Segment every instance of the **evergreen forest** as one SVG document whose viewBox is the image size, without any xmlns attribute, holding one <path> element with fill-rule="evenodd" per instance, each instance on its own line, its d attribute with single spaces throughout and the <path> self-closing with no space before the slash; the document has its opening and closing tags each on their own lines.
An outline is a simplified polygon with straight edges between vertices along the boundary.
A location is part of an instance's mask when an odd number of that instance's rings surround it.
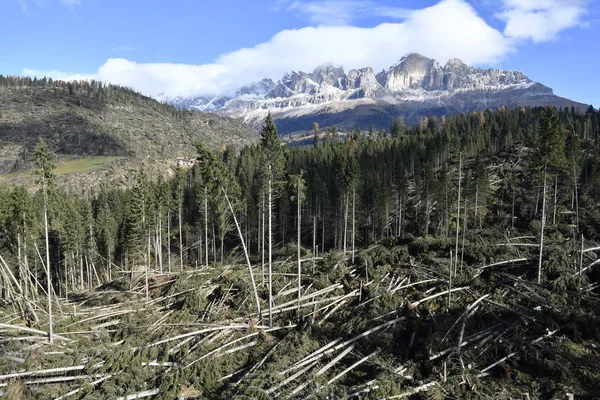
<svg viewBox="0 0 600 400">
<path fill-rule="evenodd" d="M 424 118 L 414 127 L 394 118 L 388 129 L 344 132 L 315 125 L 311 143 L 303 147 L 284 145 L 270 116 L 265 120 L 258 142 L 244 147 L 198 145 L 194 167 L 177 169 L 169 179 L 142 167 L 129 189 L 100 183 L 98 190 L 76 193 L 55 182 L 53 148 L 41 137 L 35 149 L 35 188 L 0 185 L 0 393 L 7 399 L 176 398 L 447 399 L 520 399 L 525 392 L 533 399 L 600 398 L 600 112 L 594 109 L 516 107 L 439 118 Z"/>
</svg>

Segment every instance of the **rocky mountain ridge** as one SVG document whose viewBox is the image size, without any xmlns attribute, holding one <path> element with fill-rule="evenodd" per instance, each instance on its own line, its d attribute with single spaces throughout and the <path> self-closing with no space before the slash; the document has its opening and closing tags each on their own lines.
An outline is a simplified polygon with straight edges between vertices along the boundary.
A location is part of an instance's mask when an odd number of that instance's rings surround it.
<svg viewBox="0 0 600 400">
<path fill-rule="evenodd" d="M 434 60 L 416 53 L 406 55 L 389 68 L 377 73 L 370 67 L 349 70 L 346 74 L 342 66 L 326 65 L 315 68 L 311 73 L 295 71 L 285 74 L 277 83 L 270 79 L 265 79 L 240 88 L 233 97 L 211 96 L 192 99 L 174 99 L 170 101 L 179 107 L 202 111 L 211 111 L 242 120 L 252 125 L 260 125 L 267 113 L 271 112 L 276 120 L 282 121 L 282 134 L 311 129 L 313 121 L 327 124 L 365 127 L 372 123 L 387 127 L 391 118 L 402 117 L 409 123 L 413 123 L 423 116 L 453 114 L 503 106 L 549 105 L 562 106 L 568 104 L 567 100 L 554 95 L 552 89 L 531 80 L 523 72 L 478 68 L 467 65 L 458 59 L 451 59 L 444 66 Z"/>
</svg>

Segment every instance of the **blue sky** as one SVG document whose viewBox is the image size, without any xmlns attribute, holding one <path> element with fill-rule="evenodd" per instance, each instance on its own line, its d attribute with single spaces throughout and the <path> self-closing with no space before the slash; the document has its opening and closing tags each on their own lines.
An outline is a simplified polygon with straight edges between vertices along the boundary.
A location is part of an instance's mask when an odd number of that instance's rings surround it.
<svg viewBox="0 0 600 400">
<path fill-rule="evenodd" d="M 94 78 L 129 86 L 153 96 L 189 96 L 231 92 L 241 85 L 266 77 L 277 79 L 290 69 L 309 70 L 326 62 L 343 65 L 347 69 L 368 66 L 380 71 L 408 52 L 415 51 L 436 59 L 442 64 L 454 56 L 472 65 L 524 71 L 530 78 L 553 88 L 556 94 L 600 107 L 600 52 L 596 51 L 600 34 L 600 0 L 586 0 L 270 0 L 0 0 L 0 55 L 0 75 L 48 75 L 60 78 Z"/>
</svg>

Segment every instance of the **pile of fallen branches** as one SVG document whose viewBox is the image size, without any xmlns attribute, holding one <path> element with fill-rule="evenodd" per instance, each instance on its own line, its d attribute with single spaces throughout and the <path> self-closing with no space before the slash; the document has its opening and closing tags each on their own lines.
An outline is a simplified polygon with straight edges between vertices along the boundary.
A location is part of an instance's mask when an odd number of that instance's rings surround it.
<svg viewBox="0 0 600 400">
<path fill-rule="evenodd" d="M 534 398 L 562 398 L 571 392 L 582 398 L 595 398 L 600 387 L 600 298 L 587 270 L 572 268 L 570 261 L 549 246 L 544 282 L 537 284 L 533 278 L 537 265 L 535 250 L 525 246 L 491 246 L 483 264 L 475 257 L 449 260 L 452 244 L 446 240 L 419 239 L 380 245 L 358 252 L 354 266 L 335 252 L 319 260 L 315 271 L 302 276 L 299 300 L 295 265 L 280 263 L 273 278 L 272 326 L 268 322 L 268 291 L 261 278 L 260 266 L 254 267 L 263 315 L 258 316 L 246 266 L 205 267 L 166 274 L 148 273 L 148 297 L 145 275 L 116 277 L 126 283 L 115 282 L 70 295 L 68 299 L 55 298 L 54 344 L 47 343 L 48 318 L 42 300 L 25 298 L 13 281 L 11 295 L 0 309 L 0 392 L 6 397 L 73 399 L 88 398 L 306 398 L 459 398 L 516 398 L 526 391 Z M 595 264 L 595 249 L 583 252 L 585 264 Z"/>
</svg>

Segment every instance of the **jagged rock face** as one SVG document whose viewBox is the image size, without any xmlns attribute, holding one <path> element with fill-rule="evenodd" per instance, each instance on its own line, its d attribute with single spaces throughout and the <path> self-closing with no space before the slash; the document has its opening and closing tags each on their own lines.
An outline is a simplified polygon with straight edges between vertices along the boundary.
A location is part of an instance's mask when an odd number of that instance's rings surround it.
<svg viewBox="0 0 600 400">
<path fill-rule="evenodd" d="M 567 101 L 553 95 L 552 90 L 544 85 L 533 82 L 522 72 L 475 68 L 467 65 L 458 59 L 451 59 L 443 66 L 434 60 L 412 52 L 405 56 L 396 64 L 376 75 L 371 67 L 350 70 L 347 74 L 341 66 L 327 65 L 315 68 L 311 73 L 293 71 L 286 74 L 276 83 L 267 78 L 239 89 L 234 98 L 219 96 L 187 100 L 183 99 L 175 103 L 180 106 L 203 111 L 213 111 L 241 119 L 251 124 L 260 125 L 269 111 L 276 120 L 285 120 L 283 133 L 312 129 L 312 121 L 324 121 L 328 124 L 337 123 L 363 125 L 381 121 L 380 127 L 389 127 L 390 118 L 403 117 L 407 123 L 416 122 L 421 116 L 451 114 L 485 109 L 489 107 L 539 105 L 550 104 L 560 106 Z M 359 118 L 353 118 L 352 110 L 360 114 Z M 296 127 L 293 121 L 301 121 Z"/>
<path fill-rule="evenodd" d="M 239 89 L 236 93 L 236 97 L 246 95 L 264 95 L 271 91 L 275 87 L 275 83 L 269 78 L 264 78 L 262 80 L 243 87 Z"/>
<path fill-rule="evenodd" d="M 443 76 L 440 72 L 441 69 L 437 61 L 413 53 L 402 58 L 399 63 L 389 69 L 378 74 L 377 79 L 380 84 L 387 89 L 398 91 L 409 89 L 416 89 L 421 88 L 429 90 L 437 90 L 443 84 Z"/>
<path fill-rule="evenodd" d="M 347 77 L 342 66 L 334 66 L 328 65 L 315 68 L 313 72 L 311 77 L 313 81 L 319 84 L 327 84 L 334 87 L 345 90 L 346 86 L 346 81 Z"/>
<path fill-rule="evenodd" d="M 429 91 L 450 91 L 459 89 L 470 90 L 481 90 L 489 87 L 493 88 L 511 85 L 528 84 L 533 83 L 522 72 L 504 71 L 493 69 L 486 70 L 468 66 L 458 59 L 452 59 L 443 67 L 433 60 L 414 53 L 406 56 L 397 64 L 389 69 L 378 74 L 377 79 L 382 86 L 390 90 L 399 91 L 410 89 L 423 89 Z"/>
</svg>

